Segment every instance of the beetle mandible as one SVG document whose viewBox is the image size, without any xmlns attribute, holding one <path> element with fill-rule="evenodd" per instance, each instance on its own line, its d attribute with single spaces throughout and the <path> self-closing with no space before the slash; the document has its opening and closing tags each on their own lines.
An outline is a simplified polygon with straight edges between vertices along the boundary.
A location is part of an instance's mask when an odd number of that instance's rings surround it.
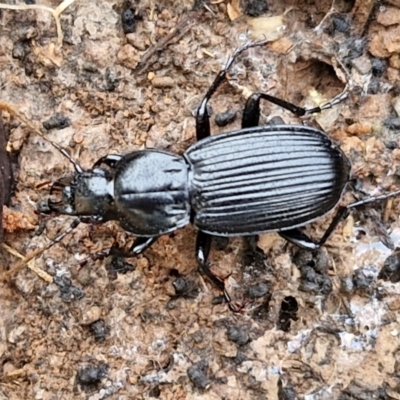
<svg viewBox="0 0 400 400">
<path fill-rule="evenodd" d="M 212 236 L 245 236 L 277 231 L 285 239 L 301 247 L 312 250 L 322 246 L 340 221 L 347 216 L 351 208 L 398 195 L 400 190 L 376 197 L 372 197 L 344 206 L 339 206 L 328 228 L 320 240 L 312 240 L 298 229 L 322 217 L 337 206 L 349 180 L 351 167 L 349 160 L 336 144 L 322 131 L 309 126 L 284 124 L 259 126 L 260 100 L 267 100 L 284 108 L 299 116 L 319 112 L 341 102 L 346 97 L 344 93 L 325 105 L 310 109 L 299 107 L 263 92 L 253 93 L 247 100 L 243 114 L 241 129 L 210 137 L 210 125 L 207 104 L 217 89 L 225 80 L 227 73 L 237 57 L 248 48 L 264 45 L 266 40 L 247 44 L 237 49 L 218 73 L 199 106 L 196 117 L 196 132 L 197 142 L 180 155 L 158 150 L 141 150 L 122 155 L 107 155 L 99 159 L 90 170 L 85 170 L 60 146 L 44 137 L 38 130 L 34 131 L 48 141 L 74 164 L 75 173 L 56 182 L 51 187 L 48 205 L 50 211 L 79 217 L 68 230 L 56 238 L 52 243 L 58 242 L 80 222 L 117 220 L 123 229 L 137 236 L 127 255 L 134 256 L 149 248 L 159 236 L 175 231 L 191 222 L 197 229 L 196 254 L 200 268 L 215 281 L 207 263 Z M 112 248 L 106 254 L 121 253 Z"/>
</svg>

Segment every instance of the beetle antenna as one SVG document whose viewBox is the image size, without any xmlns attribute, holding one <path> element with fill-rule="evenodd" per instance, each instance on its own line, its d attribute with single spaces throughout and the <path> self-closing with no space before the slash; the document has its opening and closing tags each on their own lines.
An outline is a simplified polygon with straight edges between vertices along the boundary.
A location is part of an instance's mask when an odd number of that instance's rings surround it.
<svg viewBox="0 0 400 400">
<path fill-rule="evenodd" d="M 369 197 L 350 204 L 346 206 L 347 209 L 354 208 L 367 204 L 388 199 L 394 197 L 399 196 L 400 194 L 400 190 L 399 190 L 388 193 L 379 196 Z"/>
<path fill-rule="evenodd" d="M 70 161 L 74 168 L 77 173 L 81 173 L 84 171 L 77 161 L 73 159 L 69 153 L 63 148 L 55 142 L 47 138 L 39 129 L 35 128 L 33 124 L 21 113 L 13 106 L 5 102 L 0 101 L 0 108 L 16 117 L 20 120 L 29 128 L 36 134 L 50 144 L 55 148 L 66 158 Z"/>
<path fill-rule="evenodd" d="M 2 274 L 1 281 L 6 281 L 21 270 L 23 267 L 33 259 L 37 257 L 50 248 L 55 244 L 59 243 L 66 236 L 70 233 L 78 226 L 82 219 L 79 218 L 75 218 L 67 229 L 63 232 L 62 232 L 52 240 L 46 245 L 44 247 L 32 252 L 8 271 Z"/>
</svg>

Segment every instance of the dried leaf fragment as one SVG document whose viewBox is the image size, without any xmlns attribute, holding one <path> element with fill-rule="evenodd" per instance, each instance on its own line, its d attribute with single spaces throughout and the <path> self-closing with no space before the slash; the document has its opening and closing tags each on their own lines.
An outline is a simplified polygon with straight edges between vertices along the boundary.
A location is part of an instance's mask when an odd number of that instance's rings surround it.
<svg viewBox="0 0 400 400">
<path fill-rule="evenodd" d="M 232 21 L 242 16 L 242 13 L 239 6 L 239 1 L 237 0 L 232 0 L 230 4 L 229 2 L 227 6 L 227 11 L 229 19 Z"/>
<path fill-rule="evenodd" d="M 251 35 L 254 40 L 260 40 L 265 39 L 270 41 L 274 41 L 283 37 L 286 26 L 284 22 L 284 14 L 276 16 L 268 17 L 248 18 L 247 22 L 251 30 Z"/>
</svg>

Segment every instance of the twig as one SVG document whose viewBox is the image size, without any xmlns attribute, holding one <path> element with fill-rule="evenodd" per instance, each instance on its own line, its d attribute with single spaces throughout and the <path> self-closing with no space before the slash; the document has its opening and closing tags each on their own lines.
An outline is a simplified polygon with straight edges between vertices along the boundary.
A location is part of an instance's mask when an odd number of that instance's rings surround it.
<svg viewBox="0 0 400 400">
<path fill-rule="evenodd" d="M 203 14 L 203 9 L 194 11 L 190 11 L 188 15 L 181 21 L 176 25 L 172 32 L 163 38 L 157 43 L 153 46 L 143 55 L 142 59 L 137 66 L 135 70 L 136 74 L 141 74 L 152 64 L 157 60 L 151 58 L 158 53 L 163 51 L 165 47 L 169 45 L 174 43 L 184 36 L 190 29 L 194 21 L 195 21 Z"/>
<path fill-rule="evenodd" d="M 26 265 L 37 275 L 42 279 L 48 283 L 53 283 L 53 277 L 46 272 L 39 268 L 34 264 L 33 259 L 41 249 L 38 250 L 32 253 L 27 257 L 25 257 L 18 252 L 14 249 L 2 242 L 1 247 L 13 255 L 23 260 L 20 262 L 10 270 L 2 274 L 0 280 L 4 282 L 8 280 L 11 276 L 16 274 L 19 271 Z"/>
<path fill-rule="evenodd" d="M 60 45 L 62 44 L 63 36 L 60 19 L 60 14 L 76 0 L 65 0 L 54 9 L 43 5 L 29 4 L 25 4 L 13 5 L 0 3 L 0 9 L 19 10 L 42 10 L 50 12 L 53 16 L 55 20 L 57 32 L 58 42 Z"/>
</svg>

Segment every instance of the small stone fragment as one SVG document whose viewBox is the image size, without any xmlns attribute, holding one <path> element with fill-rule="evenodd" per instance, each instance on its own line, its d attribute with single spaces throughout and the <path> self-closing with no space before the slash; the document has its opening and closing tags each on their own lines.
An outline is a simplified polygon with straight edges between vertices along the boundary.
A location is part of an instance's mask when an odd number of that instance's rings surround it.
<svg viewBox="0 0 400 400">
<path fill-rule="evenodd" d="M 101 308 L 97 306 L 94 306 L 84 312 L 82 316 L 82 324 L 87 325 L 89 325 L 100 319 L 101 315 Z"/>
<path fill-rule="evenodd" d="M 227 111 L 215 115 L 215 122 L 219 127 L 223 127 L 231 123 L 235 120 L 236 116 L 236 112 L 232 110 L 227 110 Z"/>
<path fill-rule="evenodd" d="M 152 86 L 156 88 L 167 88 L 174 87 L 175 85 L 175 80 L 172 78 L 168 76 L 155 76 L 151 81 Z"/>
<path fill-rule="evenodd" d="M 249 287 L 247 290 L 247 295 L 248 297 L 253 299 L 262 297 L 266 295 L 269 291 L 269 288 L 267 284 L 262 282 L 260 283 L 259 283 Z"/>
<path fill-rule="evenodd" d="M 385 261 L 383 267 L 379 273 L 378 278 L 379 279 L 381 279 L 389 281 L 393 283 L 396 283 L 400 281 L 400 252 L 395 252 L 395 253 L 389 256 Z"/>
<path fill-rule="evenodd" d="M 101 362 L 97 365 L 90 365 L 83 367 L 78 371 L 77 376 L 77 380 L 79 384 L 86 385 L 93 385 L 99 382 L 106 377 L 108 376 L 109 366 L 103 362 Z"/>
<path fill-rule="evenodd" d="M 127 68 L 131 69 L 135 69 L 137 66 L 140 60 L 140 56 L 138 52 L 133 46 L 129 44 L 125 44 L 120 50 L 117 55 L 117 58 L 121 65 L 122 65 Z"/>
<path fill-rule="evenodd" d="M 136 27 L 135 18 L 135 10 L 132 8 L 127 7 L 129 8 L 126 8 L 122 11 L 121 16 L 122 27 L 125 34 L 133 33 L 134 32 Z"/>
<path fill-rule="evenodd" d="M 207 377 L 208 363 L 206 360 L 202 360 L 196 363 L 195 363 L 190 367 L 187 370 L 188 377 L 195 386 L 201 389 L 206 389 L 210 386 L 211 382 L 209 378 Z"/>
<path fill-rule="evenodd" d="M 48 130 L 53 129 L 63 129 L 70 126 L 71 125 L 71 121 L 61 113 L 56 112 L 58 113 L 55 114 L 47 120 L 43 122 L 43 127 Z"/>
<path fill-rule="evenodd" d="M 371 133 L 372 129 L 372 128 L 371 124 L 367 123 L 355 123 L 347 127 L 346 131 L 351 134 L 358 135 L 368 134 Z"/>
<path fill-rule="evenodd" d="M 246 331 L 243 327 L 231 326 L 228 330 L 227 334 L 229 340 L 236 343 L 241 346 L 246 345 L 249 341 L 249 337 Z"/>
<path fill-rule="evenodd" d="M 107 325 L 103 319 L 98 319 L 100 320 L 94 321 L 91 325 L 90 323 L 90 328 L 93 334 L 96 341 L 97 342 L 101 342 L 105 341 L 106 338 L 110 331 L 110 327 Z"/>
<path fill-rule="evenodd" d="M 395 130 L 400 129 L 400 117 L 393 117 L 389 118 L 384 121 L 384 125 L 389 129 Z"/>
</svg>

